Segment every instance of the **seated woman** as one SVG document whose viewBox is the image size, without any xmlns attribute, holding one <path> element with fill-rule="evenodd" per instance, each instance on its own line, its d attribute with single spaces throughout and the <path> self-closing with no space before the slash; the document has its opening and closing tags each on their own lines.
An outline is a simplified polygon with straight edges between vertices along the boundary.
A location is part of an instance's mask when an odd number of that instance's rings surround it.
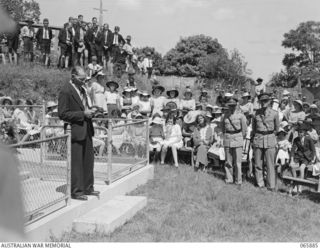
<svg viewBox="0 0 320 249">
<path fill-rule="evenodd" d="M 198 170 L 202 166 L 204 171 L 205 170 L 208 164 L 208 151 L 213 141 L 213 133 L 209 123 L 207 123 L 205 116 L 201 114 L 197 116 L 196 122 L 197 126 L 194 132 L 193 137 L 194 144 L 195 146 L 194 151 L 196 155 L 195 160 L 195 170 Z"/>
<path fill-rule="evenodd" d="M 150 117 L 151 115 L 152 108 L 151 107 L 151 103 L 150 96 L 147 91 L 142 91 L 140 94 L 139 105 L 140 103 L 140 113 L 145 117 Z"/>
<path fill-rule="evenodd" d="M 161 163 L 163 166 L 164 162 L 164 161 L 168 148 L 171 148 L 173 156 L 174 162 L 175 167 L 179 168 L 177 150 L 183 147 L 183 145 L 182 134 L 180 126 L 176 123 L 176 119 L 174 115 L 168 115 L 167 120 L 166 118 L 165 133 L 165 138 L 163 142 L 162 141 L 161 159 Z"/>
<path fill-rule="evenodd" d="M 194 111 L 196 106 L 196 104 L 195 99 L 192 98 L 193 94 L 192 89 L 191 91 L 190 87 L 187 87 L 185 92 L 184 93 L 184 99 L 181 100 L 181 104 L 180 107 L 185 114 L 189 112 L 190 111 Z"/>
<path fill-rule="evenodd" d="M 149 146 L 150 152 L 155 151 L 154 158 L 153 156 L 153 161 L 156 162 L 158 157 L 159 157 L 161 150 L 161 143 L 162 143 L 164 138 L 163 123 L 162 119 L 159 117 L 155 116 L 151 122 L 151 126 L 149 132 L 149 136 L 150 142 Z"/>
<path fill-rule="evenodd" d="M 158 113 L 162 116 L 163 114 L 162 109 L 164 108 L 166 99 L 162 94 L 165 90 L 165 88 L 159 85 L 154 87 L 153 86 L 152 93 L 151 103 L 152 105 L 152 113 L 153 115 L 157 113 Z"/>
<path fill-rule="evenodd" d="M 210 125 L 213 132 L 213 144 L 210 148 L 208 152 L 209 153 L 214 156 L 213 158 L 215 165 L 219 165 L 221 168 L 224 164 L 225 160 L 225 153 L 224 149 L 223 142 L 222 123 L 221 125 L 222 119 L 222 110 L 223 109 L 219 108 L 214 111 L 213 110 L 214 119 L 212 120 Z"/>
<path fill-rule="evenodd" d="M 291 154 L 290 167 L 293 177 L 296 177 L 296 171 L 300 171 L 300 178 L 303 179 L 304 177 L 305 169 L 308 165 L 314 161 L 315 161 L 316 152 L 315 151 L 315 147 L 314 143 L 312 139 L 308 134 L 308 126 L 304 123 L 298 126 L 298 135 L 299 136 L 294 139 L 291 151 Z M 300 192 L 300 186 L 298 186 L 298 192 Z M 292 190 L 293 189 L 290 189 L 290 194 Z"/>
<path fill-rule="evenodd" d="M 112 128 L 112 143 L 115 149 L 117 154 L 120 154 L 120 148 L 123 143 L 125 139 L 126 133 L 126 127 L 124 126 L 120 126 L 122 127 L 116 127 Z M 111 115 L 114 119 L 112 121 L 112 126 L 122 125 L 125 124 L 125 120 L 120 120 L 121 116 L 121 111 L 116 109 L 114 110 L 112 110 Z"/>
</svg>

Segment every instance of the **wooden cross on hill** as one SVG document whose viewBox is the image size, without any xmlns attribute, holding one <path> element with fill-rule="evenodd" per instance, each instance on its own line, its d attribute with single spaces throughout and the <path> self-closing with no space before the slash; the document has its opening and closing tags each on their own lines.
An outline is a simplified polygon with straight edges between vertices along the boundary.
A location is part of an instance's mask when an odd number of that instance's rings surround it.
<svg viewBox="0 0 320 249">
<path fill-rule="evenodd" d="M 100 8 L 94 8 L 94 10 L 98 10 L 100 15 L 99 18 L 99 25 L 102 26 L 103 24 L 103 12 L 107 12 L 107 10 L 105 9 L 103 9 L 103 5 L 102 0 L 100 0 Z"/>
</svg>

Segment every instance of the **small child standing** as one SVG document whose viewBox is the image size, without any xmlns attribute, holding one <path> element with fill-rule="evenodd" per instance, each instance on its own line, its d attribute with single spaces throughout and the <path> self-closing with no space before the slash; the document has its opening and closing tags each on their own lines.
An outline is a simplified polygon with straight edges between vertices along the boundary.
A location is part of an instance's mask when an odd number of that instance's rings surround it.
<svg viewBox="0 0 320 249">
<path fill-rule="evenodd" d="M 290 157 L 289 153 L 291 150 L 291 144 L 288 140 L 287 137 L 287 133 L 284 129 L 280 128 L 279 132 L 277 134 L 277 151 L 276 164 L 280 165 L 284 165 L 289 162 Z"/>
<path fill-rule="evenodd" d="M 161 142 L 163 142 L 164 137 L 163 122 L 161 118 L 157 116 L 155 116 L 151 122 L 151 126 L 149 131 L 150 145 L 149 143 L 150 152 L 153 151 L 155 151 L 154 158 L 153 156 L 153 161 L 156 162 L 160 155 L 161 149 Z"/>
</svg>

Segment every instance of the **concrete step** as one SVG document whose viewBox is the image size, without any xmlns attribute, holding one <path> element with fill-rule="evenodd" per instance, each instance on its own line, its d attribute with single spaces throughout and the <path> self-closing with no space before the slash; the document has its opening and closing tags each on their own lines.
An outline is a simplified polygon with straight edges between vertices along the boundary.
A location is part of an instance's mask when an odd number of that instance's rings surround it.
<svg viewBox="0 0 320 249">
<path fill-rule="evenodd" d="M 139 211 L 146 206 L 147 202 L 147 198 L 140 196 L 116 196 L 105 204 L 74 220 L 73 223 L 73 230 L 79 233 L 91 234 L 96 233 L 108 234 L 112 232 L 117 228 L 123 225 L 135 215 Z"/>
</svg>

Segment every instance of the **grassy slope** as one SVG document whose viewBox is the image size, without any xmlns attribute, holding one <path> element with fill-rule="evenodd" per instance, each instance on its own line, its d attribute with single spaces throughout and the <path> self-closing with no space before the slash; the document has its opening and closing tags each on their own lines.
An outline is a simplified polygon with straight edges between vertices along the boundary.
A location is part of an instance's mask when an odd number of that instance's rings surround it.
<svg viewBox="0 0 320 249">
<path fill-rule="evenodd" d="M 249 183 L 245 183 L 241 191 L 231 185 L 225 185 L 223 181 L 210 175 L 199 172 L 195 174 L 190 167 L 185 166 L 177 170 L 167 167 L 156 166 L 155 171 L 155 178 L 145 185 L 139 188 L 130 195 L 140 195 L 148 197 L 148 205 L 131 220 L 109 236 L 99 234 L 93 235 L 83 235 L 72 232 L 66 234 L 61 238 L 53 240 L 67 241 L 108 242 L 179 242 L 192 241 L 197 242 L 208 241 L 238 242 L 242 241 L 251 242 L 273 242 L 318 241 L 320 237 L 319 204 L 308 199 L 292 198 L 280 194 L 258 189 Z"/>
</svg>

